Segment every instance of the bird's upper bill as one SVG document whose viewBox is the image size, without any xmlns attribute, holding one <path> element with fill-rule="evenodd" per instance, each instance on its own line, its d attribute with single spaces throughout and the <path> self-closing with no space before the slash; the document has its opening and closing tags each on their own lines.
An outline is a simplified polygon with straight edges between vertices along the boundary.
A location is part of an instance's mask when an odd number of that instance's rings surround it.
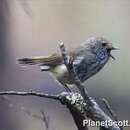
<svg viewBox="0 0 130 130">
<path fill-rule="evenodd" d="M 119 50 L 119 49 L 115 47 L 110 43 L 107 44 L 107 49 L 111 51 L 112 50 Z"/>
</svg>

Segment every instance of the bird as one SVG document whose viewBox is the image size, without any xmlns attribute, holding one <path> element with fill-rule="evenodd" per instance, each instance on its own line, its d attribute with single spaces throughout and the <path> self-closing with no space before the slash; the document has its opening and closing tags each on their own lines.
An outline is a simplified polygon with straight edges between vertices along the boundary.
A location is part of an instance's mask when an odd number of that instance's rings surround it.
<svg viewBox="0 0 130 130">
<path fill-rule="evenodd" d="M 74 70 L 78 77 L 81 82 L 84 82 L 91 77 L 92 77 L 98 73 L 105 65 L 109 60 L 110 58 L 115 59 L 115 58 L 111 53 L 112 50 L 117 50 L 117 48 L 113 46 L 111 42 L 102 37 L 90 37 L 84 42 L 80 44 L 77 48 L 73 49 L 67 50 L 67 52 L 71 58 L 71 63 Z M 26 65 L 39 65 L 41 69 L 41 71 L 47 71 L 52 73 L 57 81 L 61 84 L 64 85 L 73 85 L 74 83 L 74 82 L 69 74 L 69 73 L 64 63 L 63 59 L 61 55 L 57 53 L 55 53 L 49 56 L 44 56 L 36 57 L 24 58 L 18 59 L 19 64 Z"/>
</svg>

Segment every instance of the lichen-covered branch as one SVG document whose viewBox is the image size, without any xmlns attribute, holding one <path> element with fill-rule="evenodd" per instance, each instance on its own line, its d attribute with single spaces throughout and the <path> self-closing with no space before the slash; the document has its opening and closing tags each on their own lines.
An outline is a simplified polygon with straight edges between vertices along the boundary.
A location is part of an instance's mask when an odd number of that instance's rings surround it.
<svg viewBox="0 0 130 130">
<path fill-rule="evenodd" d="M 90 106 L 90 104 L 84 101 L 83 97 L 78 93 L 76 93 L 70 92 L 72 93 L 67 92 L 63 92 L 57 95 L 53 95 L 49 94 L 41 93 L 33 91 L 27 92 L 8 91 L 3 91 L 5 92 L 0 92 L 0 95 L 12 95 L 27 96 L 31 96 L 42 97 L 57 100 L 61 102 L 63 104 L 67 106 L 70 111 L 78 129 L 79 130 L 88 130 L 87 126 L 83 126 L 83 120 L 87 117 L 95 121 L 101 121 L 112 120 L 109 116 L 105 114 L 96 102 L 90 97 L 90 100 L 92 104 L 92 106 Z M 114 125 L 110 127 L 108 126 L 104 127 L 104 129 L 102 127 L 102 130 L 120 130 L 121 129 L 117 126 L 114 126 Z"/>
<path fill-rule="evenodd" d="M 75 122 L 78 129 L 79 130 L 88 130 L 87 126 L 83 126 L 83 120 L 87 119 L 86 118 L 85 114 L 84 114 L 85 112 L 83 104 L 84 102 L 82 101 L 84 101 L 82 97 L 79 93 L 67 92 L 63 92 L 57 95 L 48 94 L 44 93 L 40 93 L 35 91 L 22 92 L 18 91 L 2 91 L 4 92 L 0 92 L 0 95 L 11 95 L 26 96 L 32 96 L 41 97 L 57 100 L 61 102 L 62 104 L 66 105 L 72 115 L 73 118 Z"/>
</svg>

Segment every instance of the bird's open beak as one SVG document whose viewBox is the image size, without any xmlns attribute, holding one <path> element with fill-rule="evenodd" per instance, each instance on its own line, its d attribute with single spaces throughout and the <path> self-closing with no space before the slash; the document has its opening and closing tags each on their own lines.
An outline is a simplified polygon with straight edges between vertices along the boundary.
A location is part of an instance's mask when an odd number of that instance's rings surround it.
<svg viewBox="0 0 130 130">
<path fill-rule="evenodd" d="M 120 50 L 118 48 L 114 47 L 113 46 L 110 42 L 107 46 L 107 49 L 109 53 L 109 55 L 113 60 L 117 60 L 116 59 L 111 53 L 112 50 Z"/>
<path fill-rule="evenodd" d="M 118 50 L 120 49 L 112 46 L 108 48 L 110 49 L 110 51 L 114 50 Z M 117 60 L 116 59 L 111 53 L 110 56 L 113 60 Z"/>
</svg>

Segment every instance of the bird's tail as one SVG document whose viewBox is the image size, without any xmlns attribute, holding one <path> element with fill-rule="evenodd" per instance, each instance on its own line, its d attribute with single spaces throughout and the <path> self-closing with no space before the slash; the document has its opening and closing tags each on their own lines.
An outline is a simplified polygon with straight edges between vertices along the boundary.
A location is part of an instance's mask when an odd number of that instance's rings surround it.
<svg viewBox="0 0 130 130">
<path fill-rule="evenodd" d="M 62 63 L 62 61 L 61 56 L 54 54 L 50 56 L 33 57 L 31 58 L 26 58 L 18 59 L 18 63 L 26 66 L 27 65 L 37 65 L 41 66 L 41 69 L 47 68 L 48 65 L 49 69 L 51 67 L 53 67 L 57 65 Z"/>
<path fill-rule="evenodd" d="M 18 59 L 18 63 L 24 65 L 31 65 L 40 64 L 44 63 L 44 58 L 43 57 L 41 58 L 35 57 L 33 58 L 26 58 Z"/>
</svg>

